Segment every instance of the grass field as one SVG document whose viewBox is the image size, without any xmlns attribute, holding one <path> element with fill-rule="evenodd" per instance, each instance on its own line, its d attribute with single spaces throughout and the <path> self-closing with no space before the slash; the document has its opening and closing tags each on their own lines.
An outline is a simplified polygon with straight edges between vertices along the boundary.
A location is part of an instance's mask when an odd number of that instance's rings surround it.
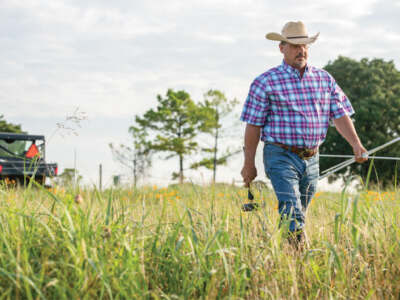
<svg viewBox="0 0 400 300">
<path fill-rule="evenodd" d="M 307 229 L 309 245 L 303 252 L 297 252 L 289 246 L 278 226 L 277 202 L 272 191 L 255 191 L 256 200 L 265 202 L 265 207 L 256 212 L 242 213 L 240 207 L 247 197 L 246 189 L 225 185 L 202 187 L 188 184 L 166 188 L 117 189 L 100 192 L 94 189 L 53 189 L 49 191 L 37 188 L 13 189 L 4 186 L 0 187 L 0 299 L 310 299 L 399 299 L 400 293 L 400 192 L 392 191 L 385 192 L 365 191 L 351 195 L 344 193 L 318 193 L 309 207 Z M 82 197 L 76 199 L 78 192 Z"/>
</svg>

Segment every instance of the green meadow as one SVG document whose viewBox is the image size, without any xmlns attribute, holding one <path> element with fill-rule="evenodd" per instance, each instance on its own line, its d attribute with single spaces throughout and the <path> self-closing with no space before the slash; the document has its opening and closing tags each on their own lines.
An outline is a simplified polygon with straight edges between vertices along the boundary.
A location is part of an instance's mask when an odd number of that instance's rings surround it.
<svg viewBox="0 0 400 300">
<path fill-rule="evenodd" d="M 395 189 L 387 191 L 364 190 L 356 193 L 317 193 L 309 207 L 307 227 L 308 245 L 301 251 L 297 251 L 288 244 L 283 230 L 278 228 L 277 201 L 272 191 L 254 189 L 255 199 L 264 205 L 256 212 L 241 212 L 241 205 L 247 201 L 247 189 L 228 185 L 203 186 L 185 184 L 162 188 L 154 186 L 137 189 L 122 188 L 99 191 L 94 188 L 70 189 L 56 188 L 49 190 L 34 186 L 25 189 L 13 188 L 4 185 L 0 187 L 0 299 L 398 299 L 400 294 L 400 193 Z"/>
</svg>

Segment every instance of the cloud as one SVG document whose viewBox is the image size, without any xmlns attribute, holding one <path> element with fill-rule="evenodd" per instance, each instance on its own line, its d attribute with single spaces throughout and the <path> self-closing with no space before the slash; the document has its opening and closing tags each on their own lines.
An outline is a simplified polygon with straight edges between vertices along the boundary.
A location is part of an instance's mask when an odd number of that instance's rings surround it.
<svg viewBox="0 0 400 300">
<path fill-rule="evenodd" d="M 290 20 L 304 20 L 311 35 L 321 31 L 319 39 L 311 48 L 311 63 L 320 67 L 342 54 L 357 59 L 364 57 L 379 57 L 394 61 L 399 66 L 398 49 L 400 45 L 400 2 L 393 0 L 374 0 L 294 1 L 233 0 L 229 2 L 218 0 L 162 1 L 88 0 L 84 1 L 12 0 L 2 0 L 0 4 L 0 102 L 3 114 L 26 129 L 33 128 L 43 132 L 53 124 L 78 107 L 87 113 L 92 125 L 88 126 L 88 133 L 80 142 L 82 156 L 88 164 L 97 164 L 91 156 L 90 137 L 101 144 L 101 153 L 108 153 L 106 139 L 122 139 L 133 115 L 142 113 L 156 104 L 156 94 L 164 95 L 168 88 L 184 89 L 190 93 L 195 100 L 201 100 L 204 92 L 211 88 L 223 90 L 229 98 L 235 97 L 242 101 L 246 96 L 250 83 L 255 76 L 280 63 L 282 59 L 277 43 L 265 39 L 265 34 L 271 31 L 280 32 L 284 23 Z M 61 152 L 57 152 L 59 162 L 63 160 Z M 107 132 L 102 128 L 111 128 Z"/>
</svg>

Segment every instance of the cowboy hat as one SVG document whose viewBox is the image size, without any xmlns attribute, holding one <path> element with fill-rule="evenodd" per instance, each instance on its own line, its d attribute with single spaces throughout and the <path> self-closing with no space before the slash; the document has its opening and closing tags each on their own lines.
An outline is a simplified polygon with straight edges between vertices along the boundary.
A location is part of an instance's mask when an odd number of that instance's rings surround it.
<svg viewBox="0 0 400 300">
<path fill-rule="evenodd" d="M 287 42 L 293 44 L 309 44 L 315 42 L 319 35 L 319 33 L 311 37 L 308 36 L 307 30 L 304 24 L 300 21 L 296 22 L 287 22 L 284 26 L 281 34 L 273 32 L 266 34 L 266 38 L 270 40 L 281 41 Z"/>
</svg>

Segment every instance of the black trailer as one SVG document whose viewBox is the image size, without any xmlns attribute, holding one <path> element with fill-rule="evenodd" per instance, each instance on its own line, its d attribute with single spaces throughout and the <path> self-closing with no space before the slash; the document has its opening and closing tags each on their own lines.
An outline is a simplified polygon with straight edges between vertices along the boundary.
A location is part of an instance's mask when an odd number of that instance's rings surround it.
<svg viewBox="0 0 400 300">
<path fill-rule="evenodd" d="M 45 158 L 45 137 L 42 135 L 34 135 L 0 132 L 0 180 L 22 184 L 26 183 L 30 178 L 34 178 L 39 184 L 44 184 L 46 177 L 50 177 L 57 176 L 58 167 L 56 163 L 46 163 Z"/>
</svg>

